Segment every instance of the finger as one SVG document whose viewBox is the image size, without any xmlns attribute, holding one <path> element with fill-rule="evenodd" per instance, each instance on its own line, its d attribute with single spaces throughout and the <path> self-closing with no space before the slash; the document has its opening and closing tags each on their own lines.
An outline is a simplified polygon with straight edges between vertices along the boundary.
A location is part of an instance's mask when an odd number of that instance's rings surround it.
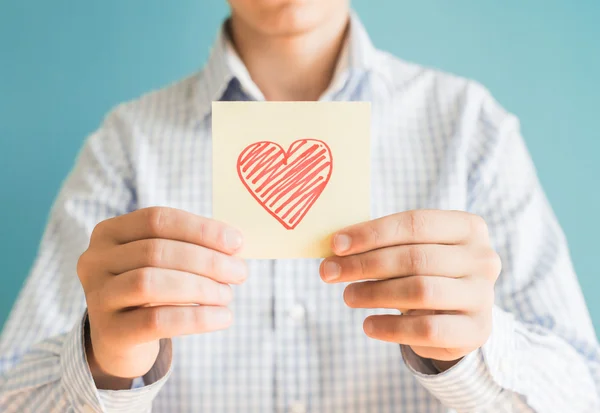
<svg viewBox="0 0 600 413">
<path fill-rule="evenodd" d="M 394 245 L 417 244 L 458 244 L 467 242 L 475 236 L 487 240 L 487 227 L 483 219 L 475 215 L 460 211 L 420 210 L 415 210 L 395 214 L 351 226 L 336 233 L 332 239 L 332 249 L 336 255 L 344 255 L 354 254 Z"/>
<path fill-rule="evenodd" d="M 92 241 L 107 238 L 118 244 L 124 244 L 139 240 L 158 238 L 173 240 L 199 245 L 228 254 L 232 254 L 240 250 L 243 242 L 241 233 L 236 229 L 224 223 L 177 209 L 161 207 L 152 207 L 138 210 L 134 212 L 107 220 L 97 225 L 92 235 Z"/>
<path fill-rule="evenodd" d="M 463 314 L 437 314 L 435 315 L 379 315 L 366 317 L 363 327 L 365 332 L 369 337 L 380 340 L 413 346 L 435 347 L 442 348 L 460 348 L 483 345 L 489 334 L 488 323 L 479 322 L 476 317 Z"/>
<path fill-rule="evenodd" d="M 410 346 L 414 353 L 423 358 L 428 359 L 445 362 L 455 361 L 461 358 L 479 348 L 475 346 L 463 348 L 440 348 L 432 347 L 414 346 Z M 441 368 L 445 363 L 436 363 L 436 365 L 440 365 Z M 448 369 L 450 367 L 445 367 L 444 371 Z"/>
<path fill-rule="evenodd" d="M 492 306 L 494 297 L 493 290 L 491 283 L 484 283 L 483 279 L 471 277 L 459 279 L 431 276 L 411 276 L 381 281 L 371 281 L 354 283 L 347 286 L 344 292 L 344 299 L 347 305 L 352 308 L 373 308 L 427 310 L 438 310 L 472 312 Z"/>
<path fill-rule="evenodd" d="M 221 283 L 238 284 L 244 281 L 247 276 L 247 268 L 244 260 L 231 256 L 200 246 L 183 242 L 160 239 L 149 239 L 129 243 L 112 248 L 109 252 L 102 255 L 100 265 L 113 274 L 120 274 L 133 270 L 146 267 L 152 267 L 182 271 L 205 276 Z"/>
<path fill-rule="evenodd" d="M 123 312 L 113 313 L 114 320 L 111 324 L 112 328 L 110 333 L 129 344 L 140 344 L 166 338 L 185 335 L 206 333 L 224 329 L 230 326 L 232 322 L 232 313 L 228 308 L 215 306 L 160 306 L 156 307 L 145 307 Z"/>
<path fill-rule="evenodd" d="M 110 291 L 104 295 L 104 308 L 114 311 L 134 307 L 149 305 L 190 304 L 198 304 L 218 306 L 225 306 L 231 302 L 233 294 L 230 286 L 205 277 L 190 273 L 173 270 L 148 267 L 130 271 L 115 277 L 111 277 L 104 287 L 104 291 Z"/>
<path fill-rule="evenodd" d="M 457 278 L 475 274 L 485 274 L 495 272 L 499 264 L 499 259 L 493 250 L 460 245 L 416 244 L 390 247 L 343 257 L 330 257 L 323 261 L 320 267 L 320 273 L 325 282 L 348 282 L 362 280 L 384 279 L 414 275 L 433 275 Z"/>
</svg>

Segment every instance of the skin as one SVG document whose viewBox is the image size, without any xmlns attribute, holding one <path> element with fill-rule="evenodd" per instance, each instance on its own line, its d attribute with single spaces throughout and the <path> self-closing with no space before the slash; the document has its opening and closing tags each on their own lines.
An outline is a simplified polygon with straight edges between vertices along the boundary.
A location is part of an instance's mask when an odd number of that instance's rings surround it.
<svg viewBox="0 0 600 413">
<path fill-rule="evenodd" d="M 88 249 L 79 259 L 77 270 L 87 301 L 89 330 L 86 342 L 86 353 L 91 372 L 99 389 L 130 389 L 133 378 L 143 376 L 152 368 L 160 349 L 159 339 L 191 334 L 203 334 L 230 327 L 233 313 L 227 308 L 233 297 L 229 285 L 243 283 L 248 273 L 245 262 L 234 255 L 242 249 L 243 239 L 239 231 L 219 222 L 176 209 L 156 207 L 140 210 L 99 223 L 93 231 Z M 324 261 L 319 271 L 326 282 L 351 282 L 343 296 L 349 307 L 403 309 L 403 315 L 387 315 L 368 317 L 364 324 L 365 333 L 371 338 L 409 345 L 418 355 L 436 360 L 442 370 L 450 367 L 462 357 L 482 345 L 490 334 L 494 282 L 500 270 L 499 258 L 490 247 L 486 227 L 482 219 L 462 212 L 432 211 L 415 211 L 401 213 L 346 228 L 333 237 L 335 256 Z M 268 100 L 316 100 L 329 85 L 347 31 L 349 12 L 348 0 L 229 0 L 232 11 L 229 28 L 236 48 L 254 81 Z"/>
<path fill-rule="evenodd" d="M 262 92 L 267 100 L 290 101 L 306 101 L 317 100 L 330 83 L 345 36 L 349 18 L 349 0 L 229 0 L 232 11 L 230 25 L 231 34 L 237 51 L 247 68 L 253 80 Z"/>
<path fill-rule="evenodd" d="M 88 307 L 89 335 L 86 352 L 91 371 L 97 386 L 102 389 L 129 389 L 133 378 L 142 376 L 150 370 L 159 354 L 159 339 L 183 335 L 205 333 L 230 327 L 233 317 L 227 306 L 232 300 L 231 284 L 240 284 L 247 278 L 246 262 L 233 256 L 242 246 L 242 236 L 238 231 L 222 223 L 179 210 L 159 207 L 138 210 L 132 213 L 107 220 L 97 225 L 92 234 L 89 247 L 78 261 L 77 272 L 84 290 Z"/>
<path fill-rule="evenodd" d="M 485 220 L 475 215 L 458 211 L 419 210 L 399 213 L 349 227 L 335 234 L 331 242 L 336 256 L 324 260 L 320 268 L 321 277 L 327 283 L 351 282 L 344 291 L 344 300 L 351 308 L 378 308 L 402 310 L 402 315 L 394 314 L 370 316 L 364 321 L 363 330 L 371 338 L 410 346 L 415 353 L 422 357 L 432 359 L 440 370 L 446 370 L 486 342 L 491 332 L 494 297 L 494 284 L 501 270 L 500 258 L 491 247 Z"/>
</svg>

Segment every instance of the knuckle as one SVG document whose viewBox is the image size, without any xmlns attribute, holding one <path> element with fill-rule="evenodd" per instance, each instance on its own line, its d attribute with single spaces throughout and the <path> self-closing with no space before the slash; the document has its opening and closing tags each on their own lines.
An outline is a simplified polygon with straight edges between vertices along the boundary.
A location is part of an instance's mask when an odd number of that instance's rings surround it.
<svg viewBox="0 0 600 413">
<path fill-rule="evenodd" d="M 146 209 L 145 213 L 146 215 L 146 224 L 150 231 L 152 235 L 159 237 L 163 233 L 167 218 L 167 213 L 165 209 L 160 207 L 151 207 Z"/>
<path fill-rule="evenodd" d="M 143 322 L 143 328 L 148 331 L 152 332 L 156 332 L 161 330 L 162 325 L 161 314 L 161 307 L 153 307 L 146 310 Z"/>
<path fill-rule="evenodd" d="M 154 288 L 154 271 L 150 268 L 147 267 L 137 270 L 133 278 L 132 292 L 138 297 L 143 298 L 151 298 L 153 294 Z"/>
<path fill-rule="evenodd" d="M 421 337 L 427 341 L 432 342 L 437 342 L 439 338 L 439 324 L 435 318 L 431 316 L 423 316 L 418 323 L 418 333 Z"/>
<path fill-rule="evenodd" d="M 230 275 L 228 274 L 220 274 L 224 271 L 221 270 L 222 266 L 223 268 L 222 259 L 220 256 L 215 250 L 207 249 L 206 263 L 209 274 L 217 275 Z"/>
<path fill-rule="evenodd" d="M 90 238 L 90 243 L 96 242 L 100 240 L 104 235 L 106 232 L 105 228 L 106 224 L 106 221 L 102 221 L 98 223 L 97 223 L 93 229 Z"/>
<path fill-rule="evenodd" d="M 368 226 L 369 235 L 371 239 L 372 244 L 376 246 L 382 245 L 381 244 L 381 235 L 378 230 L 376 226 L 371 223 Z"/>
<path fill-rule="evenodd" d="M 143 248 L 143 253 L 145 261 L 150 267 L 159 266 L 163 260 L 164 245 L 162 241 L 158 239 L 153 239 L 144 241 Z"/>
<path fill-rule="evenodd" d="M 488 227 L 486 221 L 480 215 L 471 214 L 469 222 L 470 224 L 471 233 L 474 235 L 487 238 L 488 234 Z"/>
<path fill-rule="evenodd" d="M 428 263 L 428 257 L 423 247 L 417 246 L 409 246 L 408 249 L 408 259 L 409 269 L 413 275 L 418 275 L 422 274 L 426 271 Z"/>
<path fill-rule="evenodd" d="M 83 253 L 82 253 L 78 259 L 76 266 L 76 271 L 80 280 L 82 280 L 86 278 L 89 265 L 89 251 L 87 250 Z"/>
<path fill-rule="evenodd" d="M 371 264 L 368 259 L 365 255 L 361 255 L 361 256 L 356 257 L 354 266 L 356 267 L 358 272 L 358 276 L 362 279 L 363 279 L 368 276 L 369 270 Z"/>
<path fill-rule="evenodd" d="M 415 277 L 412 283 L 410 284 L 412 288 L 410 290 L 411 295 L 414 301 L 420 304 L 425 307 L 435 303 L 436 299 L 436 289 L 435 284 L 432 280 L 425 276 L 421 276 L 419 277 Z"/>
<path fill-rule="evenodd" d="M 496 280 L 498 277 L 502 269 L 502 262 L 500 257 L 495 251 L 491 249 L 487 249 L 483 254 L 484 270 L 485 274 L 489 276 L 491 279 Z"/>
<path fill-rule="evenodd" d="M 197 234 L 200 246 L 201 245 L 206 245 L 207 235 L 207 223 L 205 222 L 201 222 L 198 227 Z"/>
<path fill-rule="evenodd" d="M 419 211 L 410 211 L 408 217 L 408 221 L 407 223 L 408 227 L 408 231 L 410 235 L 413 239 L 419 237 L 422 233 L 426 223 L 426 219 L 424 214 Z"/>
</svg>

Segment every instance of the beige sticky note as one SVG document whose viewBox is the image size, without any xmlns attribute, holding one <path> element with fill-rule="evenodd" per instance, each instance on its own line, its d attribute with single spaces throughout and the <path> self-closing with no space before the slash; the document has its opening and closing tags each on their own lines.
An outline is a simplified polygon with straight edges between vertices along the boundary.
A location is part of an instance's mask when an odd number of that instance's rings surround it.
<svg viewBox="0 0 600 413">
<path fill-rule="evenodd" d="M 213 217 L 237 227 L 244 234 L 244 248 L 240 255 L 247 258 L 317 258 L 331 255 L 330 240 L 332 233 L 346 226 L 367 220 L 370 216 L 370 104 L 365 102 L 214 102 L 212 116 L 213 160 Z"/>
</svg>

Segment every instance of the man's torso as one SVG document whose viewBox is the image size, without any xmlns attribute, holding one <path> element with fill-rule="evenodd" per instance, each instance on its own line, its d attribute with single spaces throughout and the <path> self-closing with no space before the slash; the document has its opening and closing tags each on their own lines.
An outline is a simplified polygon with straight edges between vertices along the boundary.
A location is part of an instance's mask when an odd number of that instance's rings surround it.
<svg viewBox="0 0 600 413">
<path fill-rule="evenodd" d="M 234 288 L 234 326 L 227 331 L 174 339 L 174 372 L 154 403 L 155 411 L 265 412 L 269 411 L 352 412 L 441 412 L 446 411 L 416 380 L 403 362 L 399 346 L 366 338 L 361 325 L 367 315 L 386 311 L 349 309 L 344 303 L 342 296 L 344 285 L 325 285 L 318 275 L 319 260 L 250 260 L 250 276 L 245 284 Z M 464 104 L 469 88 L 465 81 L 397 61 L 379 51 L 377 57 L 385 68 L 379 73 L 366 75 L 340 99 L 372 102 L 372 169 L 371 206 L 373 218 L 418 208 L 467 209 L 468 173 L 469 165 L 465 155 L 471 118 Z M 131 108 L 136 119 L 136 136 L 127 152 L 133 155 L 137 207 L 164 205 L 182 209 L 204 216 L 211 216 L 212 153 L 210 116 L 198 117 L 194 100 L 204 80 L 201 75 L 144 98 Z M 234 80 L 222 96 L 223 100 L 247 99 Z"/>
</svg>

